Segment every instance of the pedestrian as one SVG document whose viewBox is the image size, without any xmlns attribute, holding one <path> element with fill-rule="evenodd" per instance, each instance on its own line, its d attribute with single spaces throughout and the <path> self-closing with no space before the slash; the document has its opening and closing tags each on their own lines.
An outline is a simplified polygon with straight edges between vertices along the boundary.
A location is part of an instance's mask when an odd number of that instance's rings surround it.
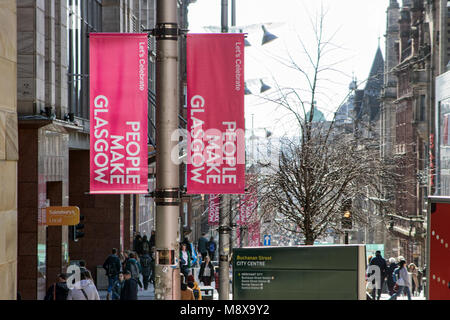
<svg viewBox="0 0 450 320">
<path fill-rule="evenodd" d="M 133 251 L 137 253 L 138 255 L 141 251 L 142 238 L 141 236 L 138 232 L 133 242 Z"/>
<path fill-rule="evenodd" d="M 79 262 L 80 272 L 84 272 L 82 271 L 88 270 L 86 266 L 86 264 L 85 260 L 79 260 Z"/>
<path fill-rule="evenodd" d="M 183 274 L 180 274 L 181 280 L 181 300 L 195 300 L 194 294 L 192 289 L 188 287 L 187 282 L 186 284 L 185 279 L 186 279 Z"/>
<path fill-rule="evenodd" d="M 140 280 L 140 275 L 142 272 L 142 268 L 140 264 L 137 260 L 136 254 L 132 252 L 132 253 L 129 254 L 129 258 L 126 265 L 125 270 L 126 271 L 130 271 L 131 277 L 131 278 L 135 279 L 141 289 L 143 286 Z"/>
<path fill-rule="evenodd" d="M 123 287 L 121 291 L 120 300 L 138 300 L 138 283 L 134 277 L 133 279 L 131 272 L 127 269 L 124 274 L 124 283 Z"/>
<path fill-rule="evenodd" d="M 202 300 L 201 291 L 199 287 L 197 282 L 195 280 L 193 275 L 189 275 L 188 278 L 187 284 L 189 288 L 191 288 L 193 292 L 195 300 Z"/>
<path fill-rule="evenodd" d="M 179 256 L 180 260 L 180 268 L 181 272 L 184 276 L 184 277 L 186 280 L 188 276 L 190 271 L 191 265 L 191 257 L 189 252 L 185 243 L 183 243 L 182 242 Z"/>
<path fill-rule="evenodd" d="M 92 277 L 89 270 L 84 270 L 86 271 L 81 272 L 80 277 L 81 280 L 75 284 L 74 288 L 69 291 L 67 298 L 67 300 L 100 300 L 100 298 L 97 289 L 92 281 L 91 282 Z"/>
<path fill-rule="evenodd" d="M 117 250 L 118 249 L 114 248 L 112 250 L 112 254 L 108 256 L 103 265 L 104 270 L 105 269 L 108 279 L 107 300 L 111 299 L 112 288 L 114 284 L 118 279 L 118 276 L 121 271 L 121 263 L 119 258 L 117 254 Z"/>
<path fill-rule="evenodd" d="M 211 259 L 211 261 L 214 261 L 216 248 L 217 248 L 216 242 L 215 242 L 213 237 L 211 237 L 210 240 L 207 245 L 208 253 Z"/>
<path fill-rule="evenodd" d="M 387 266 L 386 261 L 381 255 L 381 251 L 378 250 L 375 257 L 371 259 L 370 264 L 371 265 L 375 265 L 379 267 L 380 271 L 380 289 L 374 288 L 372 294 L 373 299 L 375 299 L 380 300 L 381 296 L 382 289 L 384 284 L 384 281 L 386 276 Z"/>
<path fill-rule="evenodd" d="M 199 273 L 199 280 L 201 283 L 202 281 L 205 286 L 210 286 L 212 281 L 215 279 L 214 271 L 214 267 L 210 260 L 209 256 L 206 256 L 205 260 L 201 265 Z"/>
<path fill-rule="evenodd" d="M 198 246 L 198 251 L 201 255 L 201 257 L 200 264 L 201 264 L 207 255 L 208 250 L 207 249 L 208 240 L 207 240 L 205 232 L 204 234 L 203 232 L 201 236 L 199 239 L 197 244 Z"/>
<path fill-rule="evenodd" d="M 150 284 L 151 282 L 154 286 L 155 280 L 155 247 L 152 247 L 151 250 L 151 269 Z"/>
<path fill-rule="evenodd" d="M 395 282 L 393 276 L 393 274 L 394 270 L 399 266 L 397 266 L 395 258 L 391 257 L 390 259 L 389 257 L 389 265 L 386 271 L 387 279 L 387 283 L 389 295 L 391 296 L 394 294 L 394 290 Z"/>
<path fill-rule="evenodd" d="M 144 253 L 140 258 L 140 263 L 142 268 L 143 284 L 144 290 L 147 290 L 149 281 L 150 281 L 151 269 L 152 271 L 151 262 L 152 260 L 150 255 L 144 251 Z"/>
<path fill-rule="evenodd" d="M 50 301 L 63 300 L 67 300 L 68 292 L 69 294 L 69 288 L 67 287 L 66 278 L 67 280 L 66 274 L 62 273 L 59 273 L 57 277 L 57 282 L 53 283 L 49 288 L 44 299 L 45 300 Z"/>
<path fill-rule="evenodd" d="M 192 262 L 191 264 L 192 268 L 197 267 L 198 261 L 198 256 L 196 248 L 195 250 L 195 245 L 192 243 L 190 243 L 190 249 Z M 192 271 L 193 273 L 193 270 Z"/>
<path fill-rule="evenodd" d="M 419 287 L 418 272 L 416 265 L 414 263 L 410 263 L 408 267 L 409 271 L 411 275 L 412 288 L 411 292 L 413 296 L 416 296 L 419 291 Z"/>
<path fill-rule="evenodd" d="M 396 300 L 398 296 L 402 294 L 402 292 L 406 292 L 407 296 L 408 296 L 408 300 L 411 300 L 410 285 L 411 287 L 409 276 L 406 265 L 406 261 L 402 259 L 399 263 L 399 266 L 395 269 L 394 274 L 394 280 L 396 280 L 396 286 L 398 286 L 398 290 L 396 291 L 394 287 L 394 289 L 395 293 L 391 296 L 389 300 Z"/>
<path fill-rule="evenodd" d="M 183 244 L 185 244 L 187 249 L 189 252 L 191 256 L 191 258 L 193 253 L 191 249 L 191 244 L 188 238 L 189 237 L 185 237 L 182 243 Z"/>
<path fill-rule="evenodd" d="M 118 280 L 113 284 L 112 291 L 112 300 L 120 300 L 121 293 L 125 282 L 124 274 L 121 271 L 118 276 Z"/>
<path fill-rule="evenodd" d="M 144 235 L 142 239 L 141 246 L 141 253 L 142 255 L 147 254 L 151 253 L 150 252 L 151 247 L 146 235 Z"/>
<path fill-rule="evenodd" d="M 156 242 L 155 234 L 155 230 L 152 230 L 151 233 L 150 239 L 149 241 L 150 247 L 155 247 L 155 240 Z"/>
<path fill-rule="evenodd" d="M 424 276 L 423 271 L 422 269 L 418 269 L 418 293 L 419 297 L 422 291 L 423 285 L 423 278 Z"/>
<path fill-rule="evenodd" d="M 118 256 L 121 264 L 121 270 L 125 269 L 124 268 L 124 263 L 126 259 L 125 256 L 125 252 L 123 251 L 121 251 Z"/>
</svg>

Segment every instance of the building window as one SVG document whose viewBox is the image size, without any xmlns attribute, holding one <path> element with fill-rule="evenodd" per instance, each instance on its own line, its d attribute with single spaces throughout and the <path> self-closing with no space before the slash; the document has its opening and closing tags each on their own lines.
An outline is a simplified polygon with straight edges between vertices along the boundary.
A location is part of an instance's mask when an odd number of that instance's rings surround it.
<svg viewBox="0 0 450 320">
<path fill-rule="evenodd" d="M 426 119 L 426 113 L 425 100 L 426 96 L 424 95 L 420 95 L 419 102 L 419 115 L 418 120 L 421 121 L 425 121 Z"/>
<path fill-rule="evenodd" d="M 78 117 L 89 119 L 89 114 L 89 41 L 88 34 L 91 32 L 101 32 L 102 18 L 102 0 L 68 0 L 68 80 L 69 102 L 69 111 Z"/>
</svg>

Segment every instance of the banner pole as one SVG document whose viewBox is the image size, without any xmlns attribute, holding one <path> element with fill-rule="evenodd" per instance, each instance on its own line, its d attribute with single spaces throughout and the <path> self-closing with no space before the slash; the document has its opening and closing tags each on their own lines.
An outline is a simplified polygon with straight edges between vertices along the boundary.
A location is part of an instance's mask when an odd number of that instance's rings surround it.
<svg viewBox="0 0 450 320">
<path fill-rule="evenodd" d="M 178 38 L 180 31 L 177 22 L 177 0 L 157 0 L 156 26 L 152 33 L 156 38 L 156 151 L 156 188 L 155 192 L 156 214 L 156 239 L 155 243 L 156 249 L 155 274 L 155 300 L 180 300 L 180 271 L 178 263 L 179 247 L 179 241 L 177 237 L 179 229 L 179 211 L 180 199 L 179 176 L 179 165 L 171 159 L 172 152 L 178 149 L 178 142 L 171 140 L 171 136 L 178 128 L 179 97 L 178 80 Z"/>
<path fill-rule="evenodd" d="M 231 196 L 227 194 L 223 194 L 220 196 L 219 217 L 219 229 L 218 227 L 219 235 L 219 300 L 229 300 L 229 268 L 230 246 L 230 235 L 231 231 L 230 224 L 230 216 L 229 205 Z M 221 24 L 222 33 L 228 33 L 228 0 L 222 0 Z"/>
</svg>

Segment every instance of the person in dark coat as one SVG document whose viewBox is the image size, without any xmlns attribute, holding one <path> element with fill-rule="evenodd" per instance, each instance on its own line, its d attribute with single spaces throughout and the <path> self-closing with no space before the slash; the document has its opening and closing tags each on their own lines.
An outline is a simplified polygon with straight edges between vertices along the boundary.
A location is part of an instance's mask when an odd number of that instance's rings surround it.
<svg viewBox="0 0 450 320">
<path fill-rule="evenodd" d="M 67 278 L 65 274 L 61 273 L 62 274 L 58 274 L 58 277 L 57 282 L 53 283 L 49 288 L 44 299 L 45 300 L 50 301 L 63 300 L 67 300 L 67 297 L 69 292 L 69 288 L 67 286 L 66 282 L 66 278 Z"/>
<path fill-rule="evenodd" d="M 373 299 L 381 300 L 380 299 L 382 290 L 384 283 L 384 282 L 386 275 L 387 267 L 386 260 L 381 256 L 381 252 L 380 251 L 376 251 L 376 256 L 371 259 L 370 264 L 371 265 L 375 265 L 379 267 L 380 269 L 380 273 L 381 277 L 380 282 L 380 288 L 378 289 L 374 288 L 372 293 Z"/>
<path fill-rule="evenodd" d="M 137 296 L 138 292 L 138 285 L 137 281 L 133 278 L 131 276 L 131 272 L 127 270 L 124 274 L 125 282 L 121 291 L 120 298 L 120 300 L 138 300 Z"/>
<path fill-rule="evenodd" d="M 155 231 L 153 230 L 152 229 L 150 238 L 149 240 L 150 248 L 154 247 L 155 245 L 155 240 L 156 242 L 155 235 Z"/>
<path fill-rule="evenodd" d="M 142 268 L 143 283 L 144 289 L 145 290 L 147 290 L 149 281 L 150 281 L 150 277 L 152 270 L 152 264 L 151 266 L 152 261 L 151 257 L 148 253 L 144 253 L 140 258 L 140 264 Z"/>
<path fill-rule="evenodd" d="M 387 283 L 389 294 L 391 297 L 394 293 L 394 289 L 395 283 L 393 276 L 394 269 L 395 270 L 398 266 L 396 263 L 396 262 L 395 258 L 391 257 L 389 260 L 389 265 L 386 270 L 387 282 Z"/>
<path fill-rule="evenodd" d="M 217 246 L 216 242 L 215 242 L 213 237 L 211 237 L 210 240 L 207 245 L 208 253 L 210 257 L 211 261 L 214 261 L 215 255 L 215 253 Z"/>
<path fill-rule="evenodd" d="M 108 277 L 108 287 L 107 300 L 111 300 L 112 288 L 114 284 L 118 279 L 118 276 L 121 271 L 121 262 L 117 254 L 117 249 L 113 248 L 112 250 L 112 254 L 108 256 L 103 265 L 103 267 L 105 270 Z"/>
<path fill-rule="evenodd" d="M 204 232 L 200 238 L 199 237 L 198 244 L 198 251 L 200 252 L 201 256 L 201 264 L 204 260 L 208 253 L 207 247 L 208 241 Z"/>
<path fill-rule="evenodd" d="M 151 247 L 146 235 L 144 235 L 142 239 L 141 246 L 141 255 L 148 254 L 150 253 Z"/>
<path fill-rule="evenodd" d="M 114 284 L 112 290 L 112 300 L 120 300 L 121 292 L 125 283 L 125 281 L 123 273 L 121 272 L 119 275 L 118 279 Z"/>
<path fill-rule="evenodd" d="M 203 282 L 205 286 L 210 286 L 212 281 L 215 280 L 214 269 L 214 267 L 211 262 L 209 256 L 206 256 L 205 260 L 201 265 L 199 273 L 199 281 Z"/>
<path fill-rule="evenodd" d="M 142 252 L 142 238 L 140 234 L 137 234 L 133 242 L 133 251 L 137 253 L 139 256 Z"/>
<path fill-rule="evenodd" d="M 141 289 L 143 286 L 140 280 L 140 275 L 142 272 L 142 267 L 134 253 L 130 253 L 129 256 L 126 266 L 124 270 L 126 271 L 130 271 L 131 275 L 132 278 L 135 279 Z"/>
</svg>

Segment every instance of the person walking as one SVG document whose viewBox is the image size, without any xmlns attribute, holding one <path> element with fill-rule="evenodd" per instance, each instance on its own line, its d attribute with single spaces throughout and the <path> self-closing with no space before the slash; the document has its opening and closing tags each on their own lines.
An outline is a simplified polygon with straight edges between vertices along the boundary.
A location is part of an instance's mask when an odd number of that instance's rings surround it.
<svg viewBox="0 0 450 320">
<path fill-rule="evenodd" d="M 197 251 L 194 244 L 192 243 L 190 243 L 189 246 L 190 246 L 190 250 L 192 262 L 191 263 L 191 267 L 194 268 L 197 267 L 198 263 L 198 256 Z M 193 268 L 192 270 L 193 273 Z"/>
<path fill-rule="evenodd" d="M 411 273 L 412 291 L 411 289 L 412 296 L 414 296 L 418 295 L 419 289 L 418 270 L 415 264 L 414 263 L 410 263 L 408 267 L 409 271 L 410 275 Z"/>
<path fill-rule="evenodd" d="M 138 300 L 138 283 L 135 278 L 132 277 L 132 273 L 128 270 L 124 272 L 124 279 L 125 279 L 123 287 L 121 291 L 120 300 Z"/>
<path fill-rule="evenodd" d="M 152 229 L 150 238 L 149 240 L 150 248 L 155 247 L 155 240 L 156 242 L 155 235 L 155 230 L 153 230 Z"/>
<path fill-rule="evenodd" d="M 390 296 L 392 296 L 394 294 L 394 290 L 395 282 L 393 276 L 393 274 L 395 270 L 398 266 L 396 263 L 396 262 L 395 258 L 391 257 L 390 259 L 389 257 L 389 265 L 386 270 L 387 281 L 388 291 Z"/>
<path fill-rule="evenodd" d="M 112 300 L 120 300 L 121 293 L 125 282 L 124 274 L 121 271 L 118 276 L 118 280 L 113 284 L 112 293 Z"/>
<path fill-rule="evenodd" d="M 211 261 L 214 261 L 215 255 L 215 253 L 217 246 L 216 242 L 214 241 L 214 237 L 211 237 L 210 240 L 207 245 L 208 253 L 211 259 Z"/>
<path fill-rule="evenodd" d="M 399 266 L 395 269 L 394 274 L 394 278 L 396 281 L 396 285 L 398 285 L 398 290 L 391 296 L 389 300 L 396 300 L 398 296 L 402 294 L 402 292 L 406 292 L 409 301 L 411 298 L 410 287 L 411 285 L 406 265 L 406 261 L 402 259 L 399 263 Z"/>
<path fill-rule="evenodd" d="M 126 266 L 126 264 L 129 258 L 129 252 L 127 251 L 123 251 L 119 257 L 121 262 L 121 270 L 124 271 Z"/>
<path fill-rule="evenodd" d="M 150 276 L 152 271 L 151 264 L 152 260 L 151 257 L 148 252 L 146 253 L 144 249 L 144 253 L 140 258 L 140 263 L 142 268 L 143 284 L 144 290 L 147 290 L 149 281 L 150 281 Z"/>
<path fill-rule="evenodd" d="M 86 271 L 81 272 L 80 278 L 80 282 L 76 283 L 73 289 L 69 290 L 68 297 L 67 295 L 67 300 L 100 300 L 100 298 L 97 289 L 92 281 L 91 282 L 92 277 L 89 270 L 84 270 Z"/>
<path fill-rule="evenodd" d="M 373 299 L 374 299 L 380 300 L 382 290 L 384 283 L 384 281 L 386 276 L 387 266 L 386 261 L 381 255 L 381 251 L 377 250 L 376 253 L 375 257 L 371 258 L 370 265 L 375 265 L 379 267 L 380 271 L 380 288 L 378 289 L 373 289 L 372 295 Z"/>
<path fill-rule="evenodd" d="M 137 233 L 133 242 L 133 251 L 137 253 L 139 255 L 141 251 L 142 238 L 140 234 L 141 233 Z"/>
<path fill-rule="evenodd" d="M 185 279 L 186 279 L 183 274 L 180 275 L 181 279 L 181 300 L 195 300 L 194 294 L 192 289 L 188 287 L 187 282 L 186 284 Z"/>
<path fill-rule="evenodd" d="M 188 276 L 190 271 L 191 265 L 191 257 L 190 253 L 187 249 L 187 247 L 185 243 L 183 243 L 182 242 L 179 256 L 180 262 L 180 270 L 183 275 L 186 280 Z"/>
<path fill-rule="evenodd" d="M 144 287 L 143 286 L 140 280 L 140 275 L 142 272 L 142 267 L 138 261 L 137 261 L 135 253 L 130 253 L 129 256 L 125 269 L 125 271 L 130 271 L 131 277 L 132 278 L 137 282 L 140 288 Z"/>
<path fill-rule="evenodd" d="M 202 233 L 202 234 L 197 243 L 198 249 L 199 254 L 200 252 L 201 258 L 199 260 L 200 265 L 205 259 L 208 253 L 207 247 L 208 241 L 205 233 Z"/>
<path fill-rule="evenodd" d="M 69 292 L 69 288 L 67 287 L 66 278 L 67 280 L 66 274 L 62 273 L 59 273 L 57 277 L 57 282 L 53 283 L 49 288 L 44 299 L 45 300 L 50 301 L 63 300 L 67 300 L 67 297 Z"/>
<path fill-rule="evenodd" d="M 150 284 L 151 282 L 154 286 L 155 280 L 155 249 L 154 245 L 151 249 L 151 255 L 150 253 L 151 259 L 151 269 Z"/>
<path fill-rule="evenodd" d="M 112 288 L 114 284 L 118 279 L 118 276 L 121 271 L 121 263 L 119 258 L 117 254 L 117 250 L 118 249 L 114 248 L 112 250 L 112 254 L 108 256 L 103 265 L 104 270 L 105 269 L 108 279 L 107 300 L 111 300 Z"/>
<path fill-rule="evenodd" d="M 199 272 L 199 281 L 204 283 L 203 284 L 206 286 L 210 286 L 212 281 L 215 279 L 214 274 L 214 267 L 211 262 L 209 256 L 206 256 L 205 260 L 201 265 Z"/>
<path fill-rule="evenodd" d="M 141 246 L 141 253 L 142 255 L 147 254 L 151 253 L 150 252 L 151 247 L 146 235 L 144 235 L 142 239 Z"/>
</svg>

